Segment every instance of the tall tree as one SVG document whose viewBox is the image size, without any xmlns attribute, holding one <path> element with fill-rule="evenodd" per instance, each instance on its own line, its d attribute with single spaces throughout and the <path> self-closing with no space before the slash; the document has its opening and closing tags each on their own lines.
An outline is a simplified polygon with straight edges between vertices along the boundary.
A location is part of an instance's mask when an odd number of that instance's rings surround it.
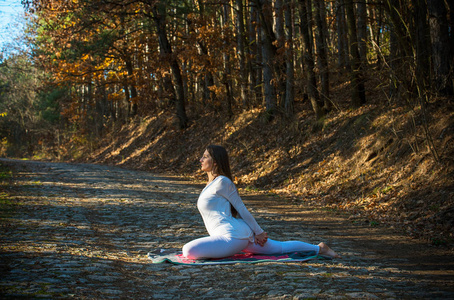
<svg viewBox="0 0 454 300">
<path fill-rule="evenodd" d="M 246 62 L 245 45 L 245 35 L 246 37 L 244 18 L 244 11 L 243 0 L 236 0 L 235 5 L 236 3 L 236 8 L 237 14 L 236 19 L 237 37 L 238 57 L 238 61 L 240 73 L 240 79 L 239 77 L 240 85 L 240 99 L 243 107 L 248 107 L 247 94 L 248 80 L 248 76 L 247 72 L 248 70 Z"/>
<path fill-rule="evenodd" d="M 261 64 L 262 66 L 262 59 L 261 44 L 262 28 L 258 14 L 258 10 L 254 1 L 251 1 L 250 5 L 248 28 L 249 30 L 248 53 L 251 58 L 252 59 L 248 59 L 248 65 L 250 80 L 249 78 L 250 86 L 251 96 L 254 100 L 253 102 L 255 105 L 262 104 L 262 90 L 263 74 Z"/>
<path fill-rule="evenodd" d="M 408 23 L 408 18 L 407 18 L 400 0 L 384 0 L 385 6 L 389 20 L 390 32 L 390 49 L 389 62 L 390 68 L 389 70 L 390 74 L 389 95 L 392 100 L 400 97 L 401 91 L 405 85 L 406 78 L 405 73 L 407 73 L 409 68 L 406 62 L 411 55 L 409 37 L 409 33 L 406 29 L 406 23 Z"/>
<path fill-rule="evenodd" d="M 209 44 L 206 37 L 208 28 L 209 19 L 210 17 L 208 12 L 206 12 L 205 3 L 199 0 L 196 5 L 198 9 L 197 17 L 194 13 L 191 18 L 188 18 L 189 28 L 189 33 L 195 35 L 195 43 L 197 46 L 197 53 L 199 57 L 199 60 L 196 64 L 200 65 L 201 71 L 199 71 L 201 76 L 202 104 L 204 106 L 209 106 L 218 101 L 214 90 L 215 84 L 209 50 L 208 51 Z"/>
<path fill-rule="evenodd" d="M 357 14 L 357 33 L 359 53 L 360 60 L 362 65 L 365 66 L 367 63 L 367 26 L 368 28 L 367 19 L 367 9 L 366 0 L 358 1 L 356 4 L 357 10 L 356 8 Z"/>
<path fill-rule="evenodd" d="M 303 39 L 303 67 L 305 75 L 307 92 L 308 96 L 317 119 L 321 119 L 325 114 L 323 107 L 323 101 L 321 101 L 318 93 L 316 76 L 314 70 L 315 63 L 314 62 L 314 57 L 312 45 L 313 36 L 312 31 L 309 25 L 308 10 L 310 0 L 299 0 L 300 12 L 300 20 L 301 32 Z"/>
<path fill-rule="evenodd" d="M 346 13 L 347 17 L 348 33 L 349 39 L 350 61 L 350 69 L 351 99 L 353 107 L 359 107 L 366 103 L 364 80 L 358 46 L 356 26 L 356 21 L 354 9 L 353 0 L 345 0 Z"/>
<path fill-rule="evenodd" d="M 426 90 L 430 83 L 430 46 L 429 33 L 427 19 L 427 7 L 426 0 L 412 0 L 413 4 L 413 22 L 410 23 L 413 24 L 412 33 L 414 37 L 415 52 L 414 54 L 416 61 L 415 75 L 418 86 L 419 91 Z"/>
<path fill-rule="evenodd" d="M 156 24 L 157 33 L 159 38 L 160 51 L 163 58 L 170 60 L 170 66 L 172 73 L 176 90 L 176 100 L 175 98 L 176 113 L 179 120 L 179 124 L 180 128 L 186 128 L 188 125 L 188 119 L 186 113 L 185 104 L 186 100 L 185 100 L 183 80 L 179 63 L 176 56 L 173 53 L 172 48 L 169 41 L 167 37 L 166 20 L 166 7 L 164 2 L 160 2 L 152 7 L 153 18 Z"/>
<path fill-rule="evenodd" d="M 434 75 L 435 90 L 440 93 L 446 95 L 453 95 L 453 77 L 452 72 L 454 55 L 453 54 L 454 49 L 451 49 L 449 33 L 448 12 L 447 5 L 444 0 L 428 0 L 429 23 L 431 40 L 432 60 Z"/>
<path fill-rule="evenodd" d="M 348 40 L 346 20 L 345 13 L 345 9 L 344 0 L 336 0 L 336 14 L 337 36 L 337 56 L 338 66 L 342 71 L 346 70 L 349 63 L 349 59 Z"/>
<path fill-rule="evenodd" d="M 230 55 L 228 47 L 222 47 L 225 49 L 223 53 L 224 68 L 223 77 L 223 83 L 225 87 L 226 93 L 226 109 L 228 117 L 231 117 L 233 114 L 232 108 L 233 102 L 232 81 L 231 80 Z M 222 8 L 222 13 L 221 24 L 222 30 L 224 33 L 224 43 L 228 44 L 228 37 L 229 35 L 228 28 L 230 21 L 229 4 L 225 3 Z"/>
<path fill-rule="evenodd" d="M 285 50 L 286 52 L 285 60 L 286 58 L 286 83 L 285 100 L 284 107 L 286 115 L 292 115 L 294 112 L 294 58 L 293 47 L 293 9 L 292 0 L 286 0 L 284 9 L 285 13 L 286 40 Z"/>
<path fill-rule="evenodd" d="M 277 99 L 281 110 L 283 110 L 285 105 L 286 94 L 286 80 L 285 76 L 286 72 L 286 53 L 285 49 L 286 37 L 284 28 L 285 24 L 284 19 L 284 0 L 273 0 L 274 8 L 273 6 L 274 11 L 273 16 L 274 31 L 276 36 L 276 53 L 275 60 L 273 66 Z"/>
<path fill-rule="evenodd" d="M 383 55 L 381 51 L 381 38 L 383 30 L 383 5 L 382 0 L 378 0 L 375 4 L 368 5 L 368 10 L 369 18 L 371 19 L 369 28 L 370 38 L 372 44 L 372 48 L 375 52 L 375 56 L 377 61 L 377 65 L 381 67 L 382 65 L 382 57 Z"/>
<path fill-rule="evenodd" d="M 314 0 L 314 10 L 316 34 L 316 39 L 317 53 L 320 72 L 320 81 L 321 89 L 320 94 L 324 103 L 324 110 L 329 111 L 331 107 L 329 85 L 330 87 L 329 78 L 328 53 L 327 49 L 328 47 L 326 43 L 327 39 L 325 36 L 324 31 L 326 19 L 322 18 L 323 15 L 327 15 L 323 11 L 326 9 L 323 0 Z"/>
<path fill-rule="evenodd" d="M 275 61 L 277 49 L 276 44 L 276 36 L 273 29 L 273 18 L 272 14 L 273 10 L 272 3 L 268 0 L 254 0 L 260 20 L 261 28 L 262 63 L 263 67 L 264 94 L 265 100 L 265 104 L 268 118 L 272 119 L 276 113 L 277 101 L 277 93 L 274 81 L 276 80 L 275 73 Z"/>
</svg>

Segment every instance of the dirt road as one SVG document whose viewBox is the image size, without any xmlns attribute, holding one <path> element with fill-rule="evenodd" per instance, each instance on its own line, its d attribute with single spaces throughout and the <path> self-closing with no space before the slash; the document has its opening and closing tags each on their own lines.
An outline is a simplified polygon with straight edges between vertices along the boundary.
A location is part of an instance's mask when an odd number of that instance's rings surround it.
<svg viewBox="0 0 454 300">
<path fill-rule="evenodd" d="M 243 197 L 259 223 L 275 239 L 298 239 L 313 243 L 325 241 L 344 257 L 340 260 L 299 263 L 272 263 L 207 266 L 178 266 L 167 264 L 151 264 L 145 255 L 151 250 L 159 248 L 179 248 L 192 239 L 207 235 L 195 205 L 201 186 L 182 178 L 158 175 L 106 166 L 7 160 L 0 160 L 1 164 L 13 165 L 16 172 L 14 185 L 6 188 L 1 200 L 5 208 L 1 211 L 0 298 L 151 299 L 322 299 L 328 298 L 389 299 L 454 299 L 454 257 L 449 249 L 432 247 L 400 235 L 388 229 L 350 221 L 341 215 L 309 209 L 286 200 L 250 194 Z"/>
</svg>

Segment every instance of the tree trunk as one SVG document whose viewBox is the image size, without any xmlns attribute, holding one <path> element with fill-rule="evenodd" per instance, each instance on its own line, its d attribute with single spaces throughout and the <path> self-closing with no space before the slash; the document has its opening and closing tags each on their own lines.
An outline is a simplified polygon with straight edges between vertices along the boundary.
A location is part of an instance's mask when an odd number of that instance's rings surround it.
<svg viewBox="0 0 454 300">
<path fill-rule="evenodd" d="M 331 40 L 328 28 L 327 19 L 327 11 L 331 8 L 327 7 L 328 4 L 324 1 L 320 1 L 321 6 L 320 11 L 320 16 L 323 21 L 321 25 L 322 25 L 322 29 L 324 40 L 325 38 L 324 42 L 326 46 L 326 51 L 328 56 L 330 55 L 329 48 L 330 50 L 329 45 L 331 44 Z M 332 3 L 329 3 L 330 6 L 332 6 Z"/>
<path fill-rule="evenodd" d="M 416 60 L 416 68 L 415 73 L 417 82 L 419 86 L 418 90 L 420 91 L 427 90 L 430 82 L 430 50 L 429 33 L 427 21 L 427 6 L 425 0 L 412 0 L 414 7 L 414 18 L 416 27 L 412 31 L 416 38 L 415 47 L 416 45 L 416 54 L 415 52 Z"/>
<path fill-rule="evenodd" d="M 181 129 L 187 128 L 188 124 L 188 119 L 186 114 L 185 103 L 184 86 L 180 68 L 177 58 L 173 55 L 171 46 L 168 40 L 166 31 L 165 20 L 165 5 L 159 3 L 153 6 L 154 20 L 156 24 L 160 47 L 161 55 L 164 59 L 170 60 L 170 66 L 172 73 L 175 86 L 176 106 L 176 113 L 179 120 L 179 125 Z"/>
<path fill-rule="evenodd" d="M 345 15 L 345 11 L 344 0 L 337 0 L 337 16 L 336 20 L 338 36 L 338 66 L 341 71 L 345 71 L 349 63 L 349 58 L 348 60 L 349 54 L 348 47 L 347 28 Z"/>
<path fill-rule="evenodd" d="M 451 77 L 450 79 L 451 81 L 451 85 L 454 89 L 454 80 L 453 76 L 454 70 L 454 32 L 453 27 L 454 29 L 454 4 L 451 0 L 447 2 L 449 14 L 449 28 L 451 28 L 450 33 L 450 70 Z"/>
<path fill-rule="evenodd" d="M 245 56 L 245 32 L 244 17 L 244 13 L 243 0 L 236 0 L 236 7 L 237 15 L 236 19 L 237 27 L 237 45 L 239 60 L 239 66 L 240 74 L 239 78 L 240 82 L 240 100 L 244 108 L 248 107 L 247 92 L 248 81 L 247 68 Z"/>
<path fill-rule="evenodd" d="M 395 29 L 395 24 L 391 23 L 390 26 L 390 52 L 388 60 L 388 63 L 390 67 L 389 78 L 390 81 L 389 86 L 389 99 L 397 99 L 399 90 L 401 84 L 398 78 L 398 74 L 400 71 L 402 62 L 399 58 L 399 48 L 397 40 L 397 35 Z"/>
<path fill-rule="evenodd" d="M 227 106 L 226 108 L 228 117 L 229 117 L 233 116 L 232 105 L 233 104 L 232 85 L 230 77 L 231 76 L 230 63 L 230 56 L 228 52 L 224 52 L 223 55 L 224 64 L 223 81 L 224 84 L 226 89 L 226 102 Z M 221 25 L 223 27 L 225 27 L 228 23 L 230 19 L 229 10 L 229 6 L 226 2 L 223 7 L 223 11 Z M 224 47 L 227 48 L 229 47 Z"/>
<path fill-rule="evenodd" d="M 363 67 L 366 66 L 367 62 L 367 11 L 366 0 L 361 0 L 363 1 L 358 1 L 356 5 L 357 9 L 357 23 L 358 33 L 357 31 L 359 54 L 361 63 Z"/>
<path fill-rule="evenodd" d="M 309 27 L 308 16 L 307 17 L 308 11 L 307 0 L 299 0 L 300 8 L 300 20 L 301 32 L 303 39 L 303 60 L 308 96 L 311 103 L 313 109 L 316 115 L 317 120 L 321 119 L 325 114 L 323 107 L 323 103 L 320 99 L 317 88 L 317 84 L 314 69 L 314 58 L 311 39 L 313 39 L 312 32 Z"/>
<path fill-rule="evenodd" d="M 346 9 L 348 30 L 349 39 L 350 59 L 350 65 L 351 95 L 351 99 L 353 107 L 359 107 L 366 103 L 365 94 L 365 90 L 358 47 L 355 17 L 354 9 L 353 0 L 345 0 L 346 6 L 345 4 Z"/>
<path fill-rule="evenodd" d="M 320 72 L 320 77 L 321 91 L 320 95 L 324 104 L 324 109 L 329 112 L 331 105 L 329 97 L 330 97 L 329 84 L 329 70 L 327 54 L 327 49 L 326 38 L 324 35 L 324 24 L 327 20 L 322 19 L 322 15 L 326 15 L 321 11 L 325 9 L 324 4 L 324 0 L 315 0 L 314 5 L 315 10 L 314 11 L 316 27 L 316 37 L 317 53 Z"/>
<path fill-rule="evenodd" d="M 285 52 L 281 50 L 285 49 L 285 44 L 286 38 L 284 28 L 284 9 L 283 0 L 274 0 L 274 24 L 276 36 L 276 54 L 277 56 L 273 65 L 274 71 L 277 100 L 282 111 L 285 105 L 286 81 L 284 77 L 286 73 Z"/>
<path fill-rule="evenodd" d="M 453 78 L 450 72 L 452 65 L 452 55 L 450 52 L 448 13 L 444 0 L 428 0 L 429 21 L 429 25 L 431 36 L 432 56 L 432 60 L 434 76 L 434 87 L 436 92 L 445 95 L 453 95 L 453 88 L 452 84 Z"/>
<path fill-rule="evenodd" d="M 126 62 L 126 68 L 128 73 L 128 77 L 127 84 L 130 88 L 130 97 L 129 104 L 130 106 L 129 110 L 130 112 L 130 116 L 133 117 L 137 115 L 137 97 L 138 95 L 137 90 L 134 83 L 131 83 L 129 79 L 133 77 L 133 65 L 129 57 L 127 57 Z"/>
<path fill-rule="evenodd" d="M 130 94 L 127 77 L 128 76 L 124 75 L 123 80 L 124 99 L 125 112 L 124 113 L 124 122 L 126 123 L 128 122 L 131 115 L 130 108 Z"/>
<path fill-rule="evenodd" d="M 261 103 L 262 95 L 261 89 L 262 83 L 262 75 L 261 68 L 257 67 L 261 64 L 262 59 L 261 56 L 261 43 L 260 39 L 261 33 L 261 28 L 260 21 L 257 15 L 257 9 L 254 3 L 250 3 L 250 7 L 248 23 L 249 33 L 248 50 L 249 54 L 252 58 L 247 60 L 249 70 L 250 96 L 253 99 L 252 104 L 257 105 L 260 99 Z"/>
<path fill-rule="evenodd" d="M 263 73 L 264 89 L 265 103 L 267 115 L 267 119 L 270 120 L 275 117 L 277 100 L 275 86 L 272 82 L 276 79 L 273 73 L 274 69 L 275 59 L 277 50 L 275 44 L 276 38 L 272 26 L 273 22 L 272 15 L 272 6 L 270 0 L 255 0 L 260 20 L 261 26 L 262 57 Z"/>
<path fill-rule="evenodd" d="M 171 102 L 171 104 L 174 108 L 176 104 L 176 100 L 175 89 L 170 74 L 165 74 L 163 78 L 162 77 L 163 84 L 159 86 L 161 91 L 161 87 L 162 85 L 162 90 L 161 94 L 159 98 L 164 99 L 168 98 L 166 102 L 164 106 L 166 107 L 169 105 L 165 105 Z"/>
<path fill-rule="evenodd" d="M 105 119 L 109 117 L 109 102 L 107 98 L 106 88 L 105 85 L 104 78 L 101 77 L 97 83 L 97 92 L 100 96 L 100 98 L 96 103 L 96 114 L 97 116 L 96 129 L 95 129 L 97 136 L 101 136 L 102 132 L 104 128 L 104 123 Z"/>
<path fill-rule="evenodd" d="M 261 72 L 257 72 L 260 68 L 257 67 L 262 60 L 261 57 L 258 45 L 260 42 L 258 37 L 260 36 L 260 26 L 258 23 L 259 21 L 257 17 L 257 10 L 254 3 L 250 3 L 248 12 L 249 18 L 247 18 L 248 34 L 247 50 L 250 58 L 247 61 L 249 88 L 249 99 L 248 104 L 256 105 L 259 99 L 261 99 L 261 78 L 260 76 Z"/>
<path fill-rule="evenodd" d="M 390 52 L 388 65 L 390 65 L 390 85 L 389 96 L 392 100 L 400 97 L 400 92 L 403 84 L 402 82 L 406 77 L 405 73 L 409 72 L 404 68 L 406 59 L 411 56 L 411 51 L 409 50 L 408 33 L 405 29 L 404 20 L 400 13 L 402 10 L 399 0 L 384 0 L 386 10 L 390 20 Z"/>
<path fill-rule="evenodd" d="M 313 8 L 312 1 L 314 0 L 306 0 L 307 14 L 307 19 L 306 17 L 308 24 L 309 34 L 311 38 L 310 40 L 311 46 L 314 56 L 314 62 L 315 60 L 315 50 L 316 46 L 314 43 L 314 33 L 313 35 L 314 22 L 313 13 L 312 15 Z"/>
<path fill-rule="evenodd" d="M 286 48 L 286 87 L 284 108 L 286 115 L 289 116 L 293 115 L 294 111 L 294 70 L 293 47 L 293 23 L 292 0 L 286 0 L 284 9 L 285 11 L 285 24 L 287 33 L 286 38 L 287 43 Z"/>
<path fill-rule="evenodd" d="M 176 91 L 176 110 L 177 116 L 179 120 L 179 125 L 181 129 L 188 128 L 188 119 L 186 114 L 185 103 L 184 86 L 179 64 L 177 60 L 173 59 L 171 63 L 171 68 L 175 83 Z"/>
<path fill-rule="evenodd" d="M 208 103 L 212 104 L 217 102 L 217 100 L 216 93 L 209 88 L 213 86 L 214 86 L 214 79 L 212 73 L 205 68 L 204 68 L 203 72 L 204 76 L 202 102 L 204 105 Z M 208 50 L 203 41 L 198 41 L 198 43 L 201 55 L 205 57 L 208 57 Z"/>
<path fill-rule="evenodd" d="M 371 20 L 369 28 L 369 33 L 371 42 L 373 43 L 372 48 L 375 52 L 377 63 L 377 67 L 382 67 L 383 62 L 382 61 L 381 44 L 380 46 L 381 40 L 382 31 L 383 17 L 383 5 L 382 0 L 378 0 L 377 3 L 378 13 L 375 6 L 369 6 L 368 11 L 369 17 Z M 390 32 L 391 34 L 391 29 Z"/>
</svg>

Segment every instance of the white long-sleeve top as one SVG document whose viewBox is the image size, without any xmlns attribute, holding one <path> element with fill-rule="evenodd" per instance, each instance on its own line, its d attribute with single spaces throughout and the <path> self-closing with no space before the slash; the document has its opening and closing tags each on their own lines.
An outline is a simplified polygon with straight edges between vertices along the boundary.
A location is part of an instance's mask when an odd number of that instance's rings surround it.
<svg viewBox="0 0 454 300">
<path fill-rule="evenodd" d="M 254 234 L 262 234 L 264 231 L 258 224 L 254 218 L 245 206 L 233 182 L 228 178 L 224 176 L 218 176 L 203 189 L 198 199 L 197 206 L 208 232 L 210 236 L 215 236 L 220 235 L 240 239 L 248 239 L 254 243 Z M 238 214 L 237 218 L 233 217 L 230 204 L 237 210 Z"/>
</svg>

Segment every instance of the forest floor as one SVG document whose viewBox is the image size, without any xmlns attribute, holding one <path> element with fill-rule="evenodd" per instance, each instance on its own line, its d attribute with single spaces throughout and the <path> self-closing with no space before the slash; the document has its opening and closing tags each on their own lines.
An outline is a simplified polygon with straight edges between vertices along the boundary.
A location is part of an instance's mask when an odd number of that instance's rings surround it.
<svg viewBox="0 0 454 300">
<path fill-rule="evenodd" d="M 274 195 L 265 195 L 251 191 L 242 193 L 245 203 L 273 239 L 300 239 L 311 243 L 326 242 L 342 255 L 342 259 L 328 260 L 314 260 L 302 263 L 269 263 L 202 266 L 187 266 L 164 264 L 152 264 L 146 253 L 156 249 L 179 249 L 191 239 L 207 235 L 195 203 L 202 186 L 187 178 L 93 164 L 57 163 L 0 159 L 2 174 L 9 173 L 0 180 L 1 198 L 0 298 L 5 299 L 226 299 L 452 299 L 454 295 L 454 256 L 451 249 L 429 245 L 387 228 L 352 221 L 346 213 L 325 211 Z"/>
</svg>

